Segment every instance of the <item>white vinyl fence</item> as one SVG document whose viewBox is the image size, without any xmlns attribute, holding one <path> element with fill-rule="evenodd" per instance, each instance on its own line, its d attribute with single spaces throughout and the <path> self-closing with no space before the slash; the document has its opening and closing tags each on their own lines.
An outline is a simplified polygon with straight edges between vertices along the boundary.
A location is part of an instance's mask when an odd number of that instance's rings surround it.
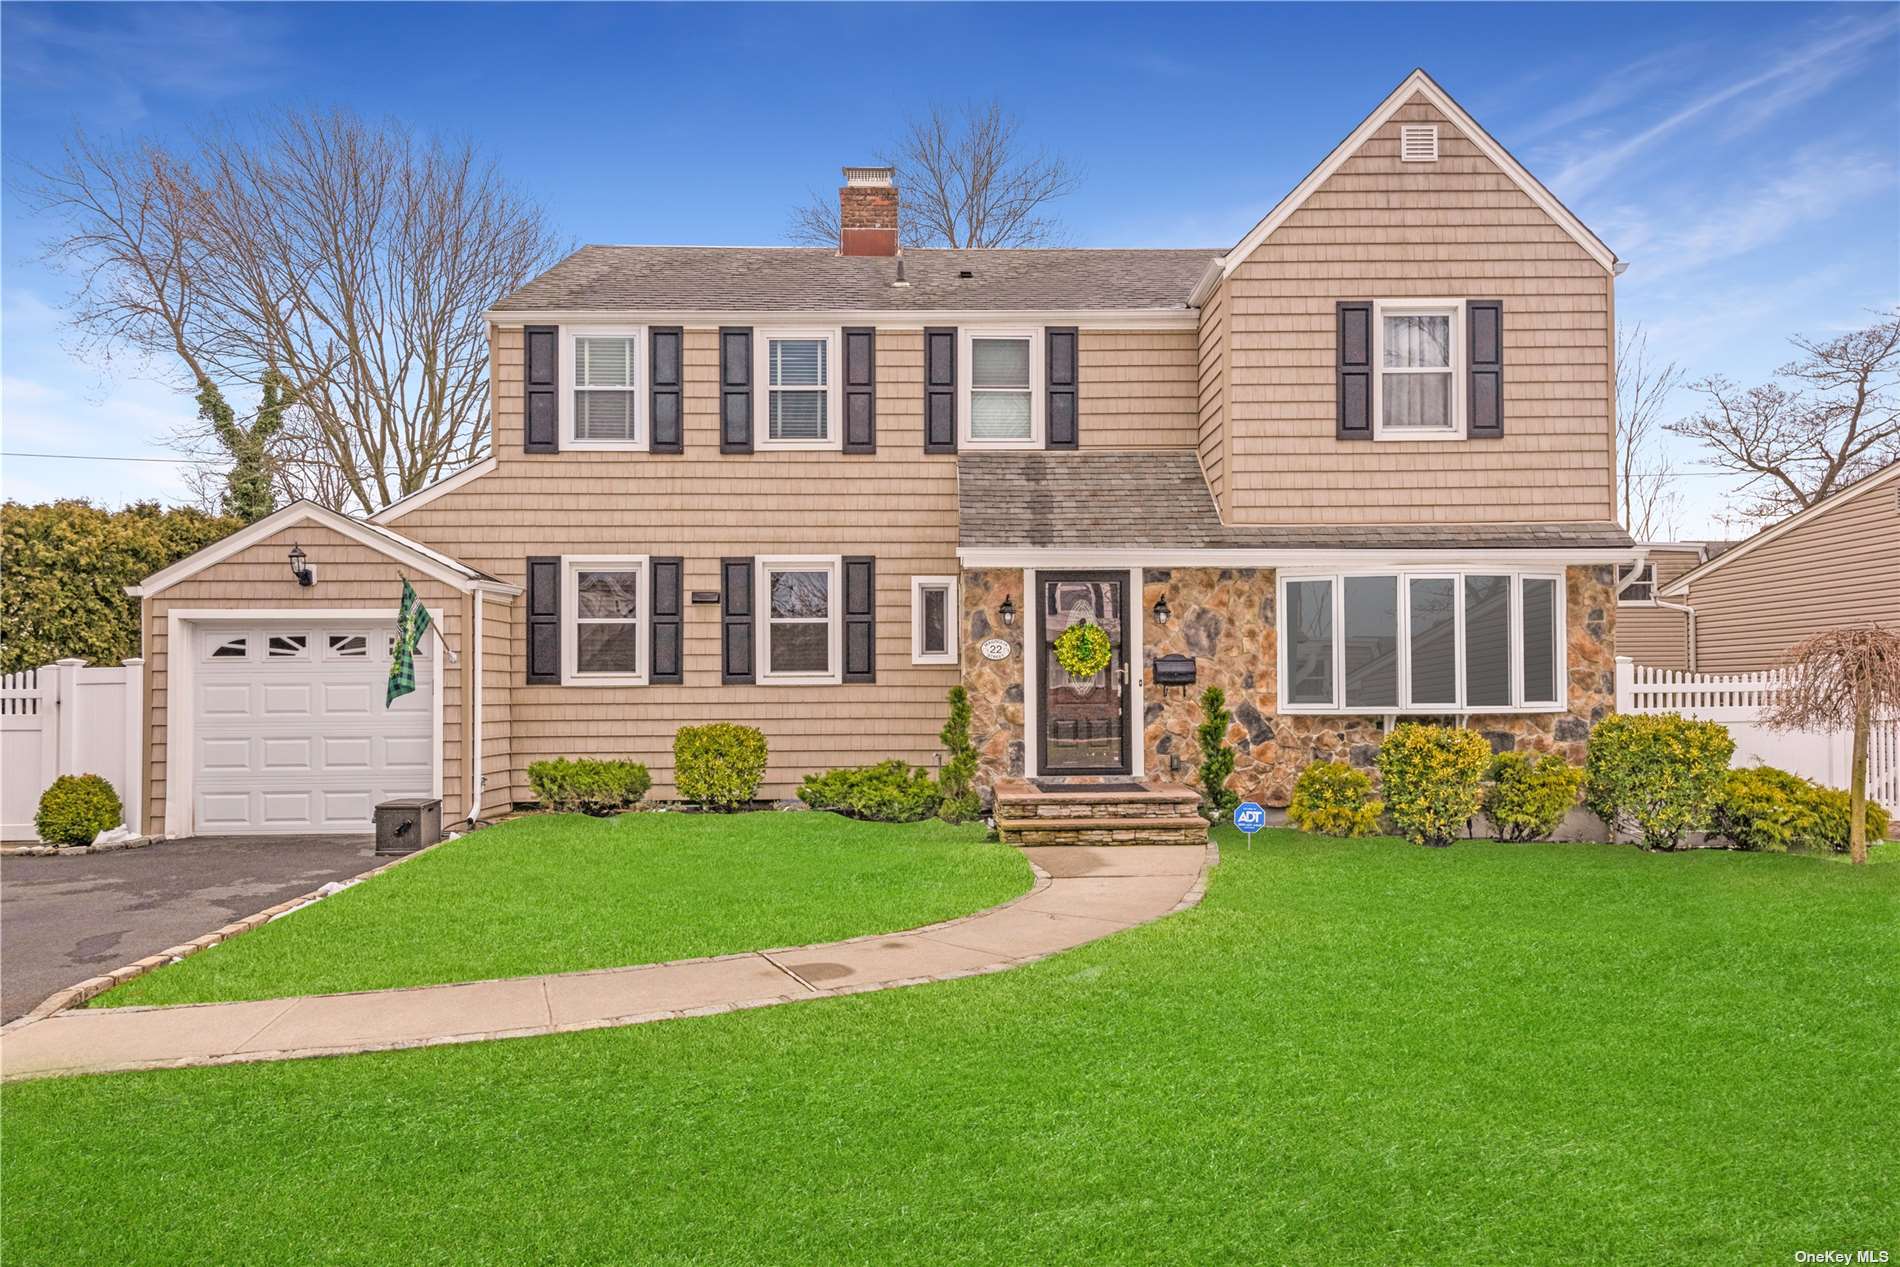
<svg viewBox="0 0 1900 1267">
<path fill-rule="evenodd" d="M 42 792 L 61 774 L 100 774 L 114 785 L 125 807 L 127 824 L 137 831 L 141 818 L 143 660 L 130 658 L 119 668 L 87 667 L 83 660 L 67 659 L 48 666 L 0 677 L 0 840 L 35 841 L 34 818 Z"/>
<path fill-rule="evenodd" d="M 1626 713 L 1678 713 L 1688 718 L 1724 723 L 1736 744 L 1733 767 L 1774 766 L 1831 787 L 1847 789 L 1851 775 L 1852 732 L 1776 732 L 1762 724 L 1760 717 L 1779 689 L 1778 675 L 1771 671 L 1745 674 L 1696 674 L 1635 664 L 1628 656 L 1616 659 L 1616 709 Z M 1867 795 L 1891 809 L 1900 809 L 1900 719 L 1876 720 L 1869 744 Z"/>
</svg>

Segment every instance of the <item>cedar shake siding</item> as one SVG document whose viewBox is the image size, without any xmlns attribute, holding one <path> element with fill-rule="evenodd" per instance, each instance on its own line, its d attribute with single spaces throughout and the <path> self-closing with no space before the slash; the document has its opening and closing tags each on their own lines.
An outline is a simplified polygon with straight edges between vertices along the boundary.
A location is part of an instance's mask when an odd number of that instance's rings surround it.
<svg viewBox="0 0 1900 1267">
<path fill-rule="evenodd" d="M 1825 629 L 1874 622 L 1900 629 L 1900 466 L 1870 480 L 1867 488 L 1837 494 L 1807 519 L 1749 550 L 1746 542 L 1731 548 L 1705 576 L 1691 581 L 1687 594 L 1671 597 L 1696 609 L 1698 673 L 1754 672 L 1774 667 L 1796 641 Z"/>
<path fill-rule="evenodd" d="M 1198 347 L 1198 385 L 1196 446 L 1202 470 L 1217 507 L 1224 512 L 1227 504 L 1226 458 L 1229 436 L 1227 423 L 1229 359 L 1225 353 L 1229 332 L 1227 287 L 1223 282 L 1206 301 L 1201 312 Z"/>
<path fill-rule="evenodd" d="M 1618 602 L 1617 607 L 1616 632 L 1616 654 L 1653 667 L 1681 670 L 1689 669 L 1688 642 L 1688 621 L 1685 613 L 1652 604 Z M 1648 557 L 1654 565 L 1657 588 L 1675 581 L 1701 563 L 1700 550 L 1691 549 L 1650 549 Z M 1679 604 L 1681 600 L 1664 600 Z"/>
<path fill-rule="evenodd" d="M 1565 230 L 1421 95 L 1402 107 L 1235 269 L 1202 317 L 1226 323 L 1226 453 L 1216 490 L 1230 523 L 1391 523 L 1604 521 L 1612 518 L 1611 277 Z M 1504 433 L 1497 439 L 1343 442 L 1336 438 L 1336 306 L 1340 301 L 1408 299 L 1502 300 Z M 1433 163 L 1399 161 L 1399 129 L 1405 123 L 1437 123 L 1441 156 Z M 1208 418 L 1209 373 L 1203 365 L 1202 418 Z"/>
</svg>

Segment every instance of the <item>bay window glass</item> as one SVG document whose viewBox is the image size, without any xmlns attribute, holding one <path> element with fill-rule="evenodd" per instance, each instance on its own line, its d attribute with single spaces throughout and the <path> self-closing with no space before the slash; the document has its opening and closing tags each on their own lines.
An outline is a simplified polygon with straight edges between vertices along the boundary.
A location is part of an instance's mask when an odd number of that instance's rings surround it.
<svg viewBox="0 0 1900 1267">
<path fill-rule="evenodd" d="M 1031 360 L 1031 340 L 1027 337 L 973 337 L 970 341 L 969 431 L 971 440 L 1030 440 L 1033 434 L 1033 414 Z"/>
<path fill-rule="evenodd" d="M 1393 708 L 1399 704 L 1399 670 L 1397 576 L 1350 576 L 1343 578 L 1343 652 L 1345 705 L 1349 708 Z"/>
<path fill-rule="evenodd" d="M 576 335 L 572 342 L 573 376 L 573 430 L 575 441 L 632 442 L 636 437 L 636 339 L 631 337 Z"/>
<path fill-rule="evenodd" d="M 1282 633 L 1287 642 L 1285 696 L 1287 703 L 1331 705 L 1334 701 L 1333 581 L 1329 579 L 1289 581 L 1285 588 L 1285 616 Z"/>
<path fill-rule="evenodd" d="M 1554 578 L 1526 577 L 1521 580 L 1522 646 L 1522 687 L 1525 704 L 1558 702 L 1557 666 L 1559 657 L 1558 639 L 1562 636 L 1557 621 L 1556 582 Z"/>
<path fill-rule="evenodd" d="M 769 337 L 765 340 L 767 353 L 767 438 L 774 441 L 823 442 L 829 438 L 829 339 L 822 337 Z"/>
<path fill-rule="evenodd" d="M 1410 578 L 1408 588 L 1409 653 L 1411 670 L 1410 703 L 1415 706 L 1457 706 L 1457 632 L 1456 577 Z"/>
<path fill-rule="evenodd" d="M 1464 581 L 1466 703 L 1468 707 L 1509 707 L 1512 702 L 1511 681 L 1512 665 L 1510 593 L 1513 579 L 1506 575 L 1466 575 Z"/>
</svg>

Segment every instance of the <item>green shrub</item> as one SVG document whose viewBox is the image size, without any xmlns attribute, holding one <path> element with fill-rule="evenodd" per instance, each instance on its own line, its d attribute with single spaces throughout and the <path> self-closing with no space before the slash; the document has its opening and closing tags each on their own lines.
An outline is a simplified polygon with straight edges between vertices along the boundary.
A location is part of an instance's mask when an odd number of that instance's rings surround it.
<svg viewBox="0 0 1900 1267">
<path fill-rule="evenodd" d="M 1847 791 L 1810 784 L 1809 805 L 1816 818 L 1816 826 L 1811 840 L 1803 845 L 1817 850 L 1847 853 L 1850 847 L 1851 797 Z M 1890 816 L 1886 809 L 1870 798 L 1865 801 L 1864 812 L 1866 837 L 1870 842 L 1886 839 L 1890 826 Z"/>
<path fill-rule="evenodd" d="M 675 784 L 682 799 L 728 811 L 754 799 L 767 764 L 768 748 L 764 734 L 756 728 L 727 723 L 680 727 L 674 739 Z"/>
<path fill-rule="evenodd" d="M 124 811 L 119 795 L 108 780 L 96 774 L 61 775 L 42 793 L 35 819 L 36 830 L 42 842 L 59 845 L 89 845 L 99 833 L 121 825 L 124 821 Z"/>
<path fill-rule="evenodd" d="M 596 816 L 606 816 L 630 809 L 638 803 L 652 785 L 646 765 L 628 760 L 559 758 L 534 762 L 528 766 L 528 777 L 536 798 L 545 808 L 565 812 L 579 812 Z"/>
<path fill-rule="evenodd" d="M 1296 781 L 1288 809 L 1289 822 L 1304 831 L 1340 837 L 1369 835 L 1375 832 L 1383 804 L 1371 797 L 1372 787 L 1369 774 L 1346 764 L 1329 761 L 1314 761 L 1305 766 Z"/>
<path fill-rule="evenodd" d="M 1226 786 L 1235 766 L 1234 752 L 1225 745 L 1226 734 L 1232 718 L 1225 704 L 1224 690 L 1217 686 L 1208 686 L 1200 698 L 1203 719 L 1196 732 L 1200 758 L 1198 776 L 1203 792 L 1205 812 L 1215 824 L 1225 820 L 1239 802 L 1239 795 Z"/>
<path fill-rule="evenodd" d="M 1771 767 L 1729 770 L 1724 776 L 1711 812 L 1710 833 L 1725 837 L 1739 850 L 1783 852 L 1817 836 L 1819 820 L 1810 791 L 1814 785 L 1787 772 Z"/>
<path fill-rule="evenodd" d="M 1494 756 L 1482 807 L 1503 840 L 1520 841 L 1546 839 L 1558 828 L 1567 812 L 1576 805 L 1585 773 L 1556 754 L 1547 753 L 1534 759 L 1526 753 L 1508 752 Z"/>
<path fill-rule="evenodd" d="M 1639 836 L 1645 848 L 1676 849 L 1686 832 L 1707 828 L 1735 746 L 1725 727 L 1715 722 L 1690 721 L 1676 714 L 1627 714 L 1608 717 L 1592 729 L 1586 763 L 1585 804 L 1614 830 L 1630 830 Z"/>
<path fill-rule="evenodd" d="M 1481 735 L 1468 729 L 1407 722 L 1396 726 L 1381 745 L 1376 758 L 1381 777 L 1386 812 L 1399 832 L 1414 843 L 1441 846 L 1451 843 L 1482 804 L 1482 780 L 1490 765 L 1491 748 Z"/>
<path fill-rule="evenodd" d="M 938 780 L 940 802 L 937 811 L 939 817 L 950 823 L 960 823 L 976 819 L 982 811 L 981 797 L 973 785 L 978 766 L 978 755 L 970 734 L 971 710 L 967 689 L 958 684 L 949 691 L 949 715 L 939 737 L 949 755 L 941 769 Z"/>
<path fill-rule="evenodd" d="M 839 769 L 806 776 L 797 796 L 814 809 L 830 810 L 848 817 L 872 821 L 902 823 L 920 821 L 937 813 L 942 798 L 936 782 L 927 769 L 911 766 L 899 759 L 891 759 L 868 767 Z"/>
</svg>

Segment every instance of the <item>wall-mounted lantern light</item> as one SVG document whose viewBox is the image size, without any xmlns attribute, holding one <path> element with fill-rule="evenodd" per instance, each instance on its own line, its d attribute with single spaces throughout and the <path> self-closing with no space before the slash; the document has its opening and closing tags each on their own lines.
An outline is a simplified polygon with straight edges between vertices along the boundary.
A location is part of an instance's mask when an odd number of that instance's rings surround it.
<svg viewBox="0 0 1900 1267">
<path fill-rule="evenodd" d="M 1013 626 L 1016 610 L 1011 597 L 1007 595 L 998 609 L 999 616 L 1006 627 Z"/>
<path fill-rule="evenodd" d="M 1165 595 L 1158 598 L 1152 609 L 1154 618 L 1157 624 L 1163 626 L 1167 625 L 1172 614 Z"/>
<path fill-rule="evenodd" d="M 290 569 L 301 587 L 312 587 L 316 580 L 314 568 L 307 564 L 305 554 L 298 545 L 293 545 L 289 555 Z"/>
</svg>

